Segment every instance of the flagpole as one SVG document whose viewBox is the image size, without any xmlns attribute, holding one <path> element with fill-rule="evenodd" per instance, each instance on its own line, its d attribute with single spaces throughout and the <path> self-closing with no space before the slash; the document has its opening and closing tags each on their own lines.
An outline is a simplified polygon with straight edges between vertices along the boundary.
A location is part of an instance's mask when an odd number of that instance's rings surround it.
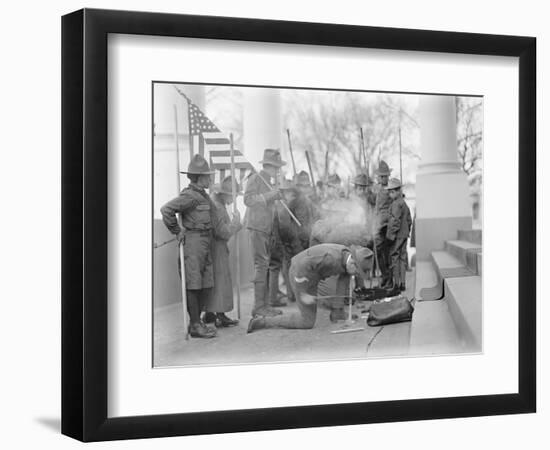
<svg viewBox="0 0 550 450">
<path fill-rule="evenodd" d="M 290 132 L 290 131 L 287 127 L 287 133 L 289 149 L 294 175 L 295 178 L 297 174 L 294 158 L 291 139 Z"/>
<path fill-rule="evenodd" d="M 240 321 L 241 317 L 241 307 L 240 284 L 240 249 L 238 243 L 239 230 L 238 229 L 234 236 L 234 251 L 236 262 L 236 281 L 237 303 L 237 317 Z M 235 172 L 234 149 L 234 144 L 233 135 L 231 132 L 230 137 L 230 145 L 231 167 L 232 189 L 233 210 L 233 214 L 236 215 L 237 213 L 237 200 L 236 183 Z"/>
<path fill-rule="evenodd" d="M 187 341 L 189 338 L 187 304 L 186 289 L 184 249 L 183 244 L 178 242 L 181 273 L 180 278 L 181 281 L 183 316 L 184 336 Z M 180 172 L 179 142 L 178 121 L 176 104 L 173 105 L 174 113 L 175 137 L 175 143 L 177 167 L 177 192 L 179 196 L 181 191 Z M 181 231 L 183 229 L 181 214 L 178 214 L 178 220 Z"/>
<path fill-rule="evenodd" d="M 402 148 L 401 129 L 401 111 L 399 111 L 399 126 L 398 130 L 399 144 L 399 151 L 400 171 L 400 180 L 401 184 L 403 183 L 402 174 Z"/>
</svg>

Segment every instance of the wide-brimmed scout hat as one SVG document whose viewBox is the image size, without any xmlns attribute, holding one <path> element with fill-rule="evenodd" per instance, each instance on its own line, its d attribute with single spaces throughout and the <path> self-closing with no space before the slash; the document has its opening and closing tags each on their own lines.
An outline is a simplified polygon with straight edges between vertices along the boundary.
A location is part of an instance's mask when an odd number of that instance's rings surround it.
<svg viewBox="0 0 550 450">
<path fill-rule="evenodd" d="M 269 149 L 269 148 L 264 150 L 263 159 L 259 162 L 262 164 L 266 164 L 271 165 L 277 167 L 281 167 L 287 164 L 282 160 L 281 155 L 279 149 Z"/>
<path fill-rule="evenodd" d="M 368 278 L 366 273 L 372 266 L 372 259 L 374 254 L 371 250 L 366 247 L 352 245 L 350 249 L 352 256 L 354 259 L 360 276 L 365 279 Z"/>
<path fill-rule="evenodd" d="M 375 173 L 378 175 L 390 175 L 392 170 L 384 160 L 380 161 L 379 166 L 376 170 Z"/>
<path fill-rule="evenodd" d="M 186 174 L 205 175 L 210 175 L 215 173 L 215 171 L 210 171 L 210 167 L 204 157 L 199 154 L 194 155 L 189 164 L 187 171 L 181 171 L 180 173 Z"/>
<path fill-rule="evenodd" d="M 341 184 L 341 178 L 335 173 L 328 176 L 327 183 L 328 186 L 339 187 Z"/>
<path fill-rule="evenodd" d="M 297 174 L 295 176 L 295 184 L 298 186 L 306 187 L 310 187 L 311 183 L 309 175 L 306 171 L 302 170 Z"/>
<path fill-rule="evenodd" d="M 399 179 L 395 178 L 391 178 L 393 179 L 390 179 L 386 188 L 387 190 L 391 190 L 398 189 L 402 187 L 402 185 Z"/>
<path fill-rule="evenodd" d="M 233 177 L 229 175 L 224 178 L 220 183 L 215 185 L 211 188 L 213 192 L 223 194 L 232 195 L 232 183 Z M 238 182 L 235 182 L 236 195 L 241 195 L 244 193 L 240 189 Z"/>
<path fill-rule="evenodd" d="M 363 186 L 367 186 L 372 185 L 372 181 L 371 181 L 366 173 L 360 173 L 354 178 L 353 183 L 355 185 Z"/>
</svg>

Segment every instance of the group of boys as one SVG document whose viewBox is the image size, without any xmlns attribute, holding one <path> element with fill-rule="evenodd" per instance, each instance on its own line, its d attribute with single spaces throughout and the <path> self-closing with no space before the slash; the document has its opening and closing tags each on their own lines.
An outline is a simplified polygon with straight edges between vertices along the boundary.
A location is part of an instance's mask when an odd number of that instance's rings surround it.
<svg viewBox="0 0 550 450">
<path fill-rule="evenodd" d="M 247 332 L 266 327 L 295 328 L 311 328 L 315 322 L 317 299 L 317 286 L 321 280 L 335 275 L 345 279 L 357 275 L 363 278 L 372 265 L 372 252 L 368 248 L 325 243 L 310 247 L 310 236 L 312 225 L 319 217 L 319 210 L 325 202 L 335 201 L 341 196 L 337 174 L 329 177 L 323 200 L 314 194 L 307 171 L 296 174 L 293 181 L 281 180 L 280 171 L 285 164 L 278 149 L 265 149 L 260 170 L 250 175 L 244 193 L 246 212 L 244 223 L 249 232 L 254 268 L 254 301 Z M 183 246 L 187 304 L 190 320 L 189 332 L 192 337 L 207 338 L 216 336 L 216 329 L 204 322 L 213 322 L 217 327 L 234 326 L 237 322 L 224 315 L 233 308 L 227 241 L 242 227 L 238 213 L 230 219 L 226 209 L 239 185 L 229 177 L 212 188 L 210 197 L 205 190 L 209 188 L 212 172 L 202 155 L 194 155 L 185 173 L 190 181 L 189 186 L 161 208 L 164 223 Z M 374 243 L 384 286 L 393 289 L 405 289 L 406 245 L 411 223 L 410 212 L 401 194 L 401 185 L 397 179 L 388 180 L 390 170 L 382 160 L 378 169 L 379 185 L 372 188 L 367 174 L 359 174 L 354 181 L 356 191 L 375 212 L 377 225 Z M 297 302 L 298 312 L 286 314 L 279 308 L 286 306 L 279 289 L 279 278 L 281 271 L 287 290 L 287 300 Z"/>
</svg>

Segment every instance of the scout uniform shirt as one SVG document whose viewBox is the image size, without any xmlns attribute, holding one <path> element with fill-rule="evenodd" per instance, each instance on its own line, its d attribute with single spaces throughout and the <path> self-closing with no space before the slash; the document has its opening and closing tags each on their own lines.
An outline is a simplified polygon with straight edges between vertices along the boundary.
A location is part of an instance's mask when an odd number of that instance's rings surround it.
<svg viewBox="0 0 550 450">
<path fill-rule="evenodd" d="M 273 224 L 275 216 L 274 200 L 266 201 L 264 195 L 272 190 L 261 180 L 260 175 L 266 182 L 270 183 L 270 175 L 262 169 L 259 174 L 255 173 L 251 175 L 248 181 L 244 195 L 244 203 L 247 207 L 245 218 L 245 224 L 248 229 L 258 231 L 269 234 L 273 231 Z"/>
<path fill-rule="evenodd" d="M 404 240 L 408 238 L 412 222 L 410 210 L 403 197 L 400 195 L 391 203 L 391 205 L 386 238 L 393 241 L 400 238 Z"/>
<path fill-rule="evenodd" d="M 305 290 L 309 295 L 317 296 L 317 287 L 320 281 L 331 276 L 347 274 L 346 269 L 346 263 L 348 258 L 351 254 L 349 249 L 343 245 L 327 243 L 313 246 L 303 251 L 291 259 L 291 264 L 290 275 L 294 278 L 293 282 L 298 286 Z"/>
</svg>

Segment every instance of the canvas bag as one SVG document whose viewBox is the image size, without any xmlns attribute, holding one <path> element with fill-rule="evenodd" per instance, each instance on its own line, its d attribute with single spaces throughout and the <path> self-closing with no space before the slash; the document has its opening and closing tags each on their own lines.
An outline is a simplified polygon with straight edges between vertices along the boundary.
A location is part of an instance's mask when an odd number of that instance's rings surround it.
<svg viewBox="0 0 550 450">
<path fill-rule="evenodd" d="M 370 326 L 379 326 L 394 323 L 409 321 L 411 320 L 414 309 L 409 300 L 403 296 L 399 296 L 390 300 L 372 304 L 369 311 L 369 316 L 366 323 Z"/>
</svg>

